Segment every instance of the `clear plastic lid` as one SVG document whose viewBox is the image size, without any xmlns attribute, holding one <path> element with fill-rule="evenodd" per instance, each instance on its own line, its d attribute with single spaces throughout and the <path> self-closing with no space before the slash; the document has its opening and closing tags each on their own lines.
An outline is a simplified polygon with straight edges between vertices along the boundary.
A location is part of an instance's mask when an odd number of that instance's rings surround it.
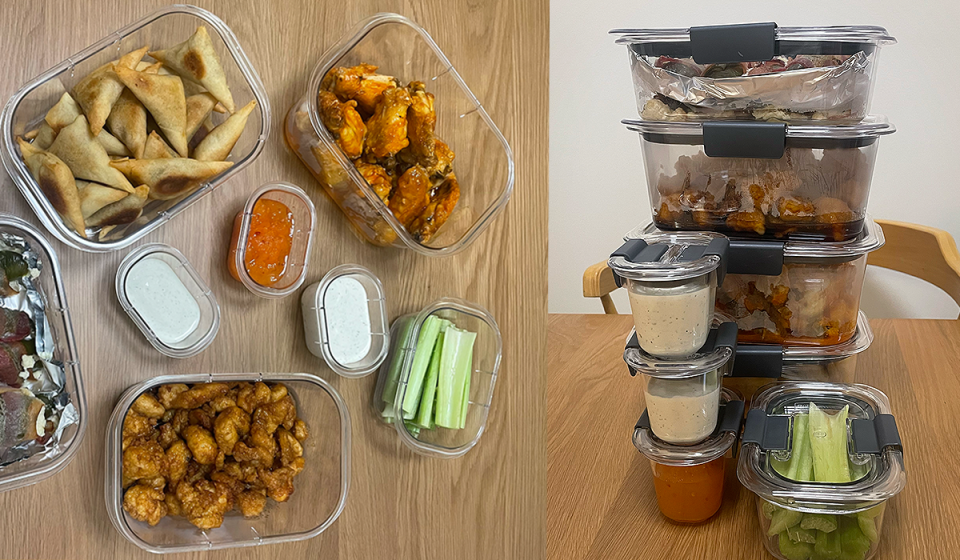
<svg viewBox="0 0 960 560">
<path fill-rule="evenodd" d="M 643 281 L 673 281 L 699 277 L 710 273 L 720 267 L 722 255 L 712 250 L 716 245 L 717 240 L 723 240 L 725 236 L 708 232 L 666 232 L 655 230 L 648 235 L 625 239 L 628 244 L 632 241 L 642 240 L 645 244 L 634 246 L 625 245 L 612 254 L 608 261 L 608 265 L 620 277 Z"/>
<path fill-rule="evenodd" d="M 777 27 L 775 31 L 775 39 L 779 41 L 820 42 L 842 42 L 863 43 L 877 45 L 888 45 L 897 43 L 895 38 L 889 35 L 885 28 L 878 26 L 804 26 L 802 27 Z M 655 28 L 651 29 L 621 28 L 612 30 L 608 33 L 618 36 L 615 43 L 624 45 L 635 44 L 671 42 L 690 42 L 690 28 Z"/>
<path fill-rule="evenodd" d="M 896 131 L 896 127 L 888 122 L 883 115 L 870 115 L 858 123 L 848 124 L 785 124 L 785 135 L 787 139 L 806 139 L 840 140 L 859 139 L 874 139 L 880 136 L 891 134 Z M 685 139 L 682 143 L 699 143 L 695 139 L 703 137 L 704 122 L 683 122 L 653 121 L 637 119 L 625 119 L 621 121 L 629 130 L 647 135 L 658 135 L 663 137 L 661 143 L 672 143 L 681 138 Z"/>
<path fill-rule="evenodd" d="M 633 375 L 639 373 L 653 377 L 679 379 L 699 376 L 722 368 L 721 375 L 726 373 L 735 353 L 737 330 L 736 324 L 732 322 L 721 322 L 721 316 L 714 318 L 714 325 L 707 338 L 707 342 L 694 355 L 682 359 L 657 357 L 645 352 L 639 345 L 635 329 L 631 331 L 622 357 Z"/>
<path fill-rule="evenodd" d="M 863 232 L 854 239 L 840 242 L 828 242 L 793 240 L 739 240 L 731 239 L 728 254 L 739 250 L 741 243 L 748 243 L 753 247 L 769 244 L 781 245 L 785 263 L 806 261 L 812 259 L 828 259 L 851 260 L 882 247 L 885 241 L 882 230 L 868 213 L 864 220 Z M 658 239 L 664 235 L 686 235 L 690 232 L 666 232 L 658 229 L 651 223 L 635 228 L 624 235 L 624 240 L 641 239 Z"/>
<path fill-rule="evenodd" d="M 733 391 L 723 387 L 721 394 L 722 412 L 715 431 L 708 439 L 694 445 L 675 445 L 664 442 L 656 437 L 648 425 L 644 425 L 643 415 L 633 432 L 633 442 L 636 448 L 648 458 L 660 464 L 676 466 L 694 466 L 706 463 L 721 457 L 737 443 L 743 419 L 743 403 Z"/>
<path fill-rule="evenodd" d="M 783 382 L 762 388 L 755 397 L 745 425 L 737 477 L 745 487 L 767 501 L 789 505 L 791 509 L 822 513 L 852 513 L 870 508 L 900 492 L 906 484 L 902 446 L 886 394 L 867 385 L 808 382 Z M 803 435 L 816 436 L 825 451 L 811 450 L 810 445 L 794 450 L 794 443 L 804 444 Z M 829 460 L 834 441 L 847 446 L 843 462 Z M 796 480 L 780 474 L 791 466 L 794 458 L 809 474 L 797 474 Z M 804 453 L 812 453 L 812 458 L 804 468 Z M 814 482 L 818 477 L 831 482 Z"/>
</svg>

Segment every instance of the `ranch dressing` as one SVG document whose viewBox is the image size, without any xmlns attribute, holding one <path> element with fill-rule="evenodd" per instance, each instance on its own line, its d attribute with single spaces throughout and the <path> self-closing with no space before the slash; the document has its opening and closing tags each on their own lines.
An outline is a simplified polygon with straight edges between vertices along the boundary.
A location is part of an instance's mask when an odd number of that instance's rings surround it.
<svg viewBox="0 0 960 560">
<path fill-rule="evenodd" d="M 146 257 L 135 263 L 127 273 L 124 290 L 131 305 L 158 339 L 166 345 L 171 345 L 181 342 L 196 330 L 199 325 L 201 316 L 199 305 L 173 269 L 163 260 L 153 257 Z"/>
<path fill-rule="evenodd" d="M 680 379 L 671 379 L 649 378 L 645 390 L 645 399 L 652 432 L 660 439 L 666 442 L 676 444 L 690 444 L 699 442 L 707 438 L 716 427 L 719 412 L 720 392 L 720 384 L 716 377 L 716 372 L 711 372 L 703 376 Z"/>
<path fill-rule="evenodd" d="M 325 312 L 327 333 L 330 352 L 336 361 L 344 365 L 354 364 L 365 358 L 370 351 L 372 343 L 371 336 L 371 325 L 368 307 L 366 289 L 359 281 L 348 276 L 341 276 L 334 279 L 328 286 L 324 295 L 323 307 Z"/>
<path fill-rule="evenodd" d="M 629 281 L 628 292 L 639 344 L 649 354 L 661 357 L 686 357 L 695 353 L 706 341 L 714 310 L 715 289 L 714 284 L 697 279 L 677 286 L 675 282 L 645 282 Z"/>
</svg>

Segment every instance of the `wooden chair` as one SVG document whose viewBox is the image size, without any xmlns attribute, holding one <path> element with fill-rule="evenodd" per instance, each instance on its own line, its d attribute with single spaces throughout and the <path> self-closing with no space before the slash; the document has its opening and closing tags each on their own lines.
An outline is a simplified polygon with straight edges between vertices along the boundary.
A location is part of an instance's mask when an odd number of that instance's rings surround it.
<svg viewBox="0 0 960 560">
<path fill-rule="evenodd" d="M 884 246 L 868 255 L 868 264 L 901 272 L 924 280 L 936 286 L 945 292 L 960 305 L 960 253 L 952 236 L 943 230 L 916 224 L 884 220 L 877 220 L 883 231 L 886 242 Z M 583 277 L 583 296 L 600 298 L 605 314 L 618 314 L 610 293 L 617 289 L 612 272 L 605 260 L 586 268 Z"/>
</svg>

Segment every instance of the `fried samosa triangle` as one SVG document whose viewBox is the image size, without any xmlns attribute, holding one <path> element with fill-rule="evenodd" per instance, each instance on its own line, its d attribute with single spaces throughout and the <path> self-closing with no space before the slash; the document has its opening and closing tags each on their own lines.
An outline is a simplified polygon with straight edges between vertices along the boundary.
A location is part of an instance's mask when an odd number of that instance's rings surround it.
<svg viewBox="0 0 960 560">
<path fill-rule="evenodd" d="M 147 139 L 143 153 L 142 159 L 157 159 L 174 158 L 179 157 L 154 130 L 151 132 Z"/>
<path fill-rule="evenodd" d="M 77 180 L 76 184 L 79 191 L 81 211 L 85 222 L 92 215 L 102 208 L 110 204 L 117 202 L 130 195 L 130 193 L 99 184 L 81 180 Z"/>
<path fill-rule="evenodd" d="M 50 125 L 43 121 L 40 125 L 35 136 L 34 145 L 38 148 L 46 150 L 48 149 L 55 139 L 57 134 Z"/>
<path fill-rule="evenodd" d="M 172 147 L 183 157 L 188 156 L 188 144 L 186 134 L 186 99 L 182 82 L 179 77 L 145 73 L 117 66 L 116 72 L 122 82 L 138 99 L 150 113 Z"/>
<path fill-rule="evenodd" d="M 249 116 L 257 105 L 256 101 L 252 101 L 229 117 L 206 136 L 195 149 L 193 153 L 193 158 L 202 161 L 221 161 L 226 160 L 238 140 L 242 134 Z"/>
<path fill-rule="evenodd" d="M 65 92 L 60 99 L 46 114 L 44 120 L 55 132 L 59 132 L 63 128 L 73 123 L 77 117 L 83 114 L 81 107 L 73 98 L 70 94 Z"/>
<path fill-rule="evenodd" d="M 210 36 L 204 26 L 199 26 L 193 36 L 177 46 L 163 50 L 151 52 L 150 56 L 161 62 L 168 68 L 183 78 L 200 84 L 219 101 L 223 104 L 230 113 L 235 112 L 235 105 L 224 74 L 219 58 L 214 49 Z"/>
<path fill-rule="evenodd" d="M 205 181 L 233 166 L 233 162 L 203 162 L 188 158 L 171 158 L 173 159 L 133 160 L 118 160 L 111 162 L 112 166 L 137 183 L 146 185 L 150 187 L 149 198 L 159 200 L 169 200 L 195 190 Z"/>
<path fill-rule="evenodd" d="M 113 226 L 131 223 L 141 216 L 142 210 L 148 199 L 149 187 L 142 185 L 135 189 L 134 194 L 128 194 L 118 201 L 108 204 L 91 215 L 87 220 L 88 227 Z"/>
<path fill-rule="evenodd" d="M 72 173 L 69 167 L 55 155 L 35 147 L 19 137 L 18 140 L 25 164 L 37 182 L 38 186 L 68 226 L 82 236 L 86 237 L 84 221 L 82 214 L 79 193 Z M 82 126 L 87 127 L 85 121 Z"/>
<path fill-rule="evenodd" d="M 217 104 L 217 99 L 208 93 L 201 93 L 187 97 L 186 102 L 187 119 L 186 130 L 186 137 L 191 140 L 205 120 L 214 109 Z"/>
<path fill-rule="evenodd" d="M 105 124 L 113 106 L 123 91 L 123 85 L 115 71 L 115 67 L 134 69 L 149 49 L 148 45 L 122 56 L 118 61 L 100 67 L 84 78 L 73 88 L 73 97 L 82 109 L 88 120 L 91 133 L 97 135 Z"/>
<path fill-rule="evenodd" d="M 109 133 L 106 129 L 102 129 L 97 136 L 98 142 L 102 145 L 109 156 L 122 157 L 129 157 L 131 154 L 125 145 L 118 139 Z"/>
<path fill-rule="evenodd" d="M 130 90 L 125 88 L 113 107 L 107 119 L 107 126 L 111 131 L 128 149 L 133 156 L 139 158 L 143 156 L 144 145 L 147 137 L 147 112 L 143 105 Z"/>
<path fill-rule="evenodd" d="M 98 182 L 129 192 L 133 192 L 133 187 L 122 174 L 110 166 L 110 158 L 103 146 L 91 133 L 86 120 L 84 116 L 80 116 L 70 125 L 61 130 L 48 150 L 66 163 L 75 178 Z"/>
</svg>

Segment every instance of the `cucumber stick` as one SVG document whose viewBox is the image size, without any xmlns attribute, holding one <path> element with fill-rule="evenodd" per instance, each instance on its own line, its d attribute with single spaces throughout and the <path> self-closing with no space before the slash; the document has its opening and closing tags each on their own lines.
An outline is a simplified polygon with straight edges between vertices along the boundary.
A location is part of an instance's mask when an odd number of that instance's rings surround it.
<svg viewBox="0 0 960 560">
<path fill-rule="evenodd" d="M 418 408 L 422 392 L 423 383 L 435 343 L 440 331 L 441 319 L 433 314 L 426 318 L 421 326 L 413 360 L 407 381 L 407 386 L 402 405 L 404 419 L 412 419 Z"/>
</svg>

